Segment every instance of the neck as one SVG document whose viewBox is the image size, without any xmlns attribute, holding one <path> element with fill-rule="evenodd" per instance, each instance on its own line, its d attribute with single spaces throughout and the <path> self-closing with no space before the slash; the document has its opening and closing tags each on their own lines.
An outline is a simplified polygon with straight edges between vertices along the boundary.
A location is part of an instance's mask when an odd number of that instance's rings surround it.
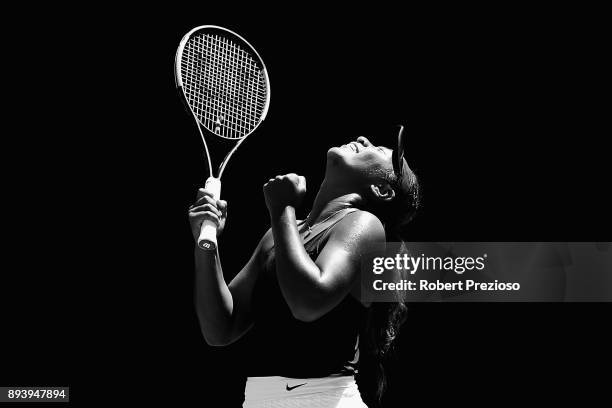
<svg viewBox="0 0 612 408">
<path fill-rule="evenodd" d="M 329 217 L 333 214 L 343 209 L 355 207 L 362 198 L 356 193 L 345 191 L 341 188 L 339 188 L 324 180 L 314 201 L 313 206 L 305 221 L 308 226 L 312 226 L 318 222 L 322 221 Z"/>
</svg>

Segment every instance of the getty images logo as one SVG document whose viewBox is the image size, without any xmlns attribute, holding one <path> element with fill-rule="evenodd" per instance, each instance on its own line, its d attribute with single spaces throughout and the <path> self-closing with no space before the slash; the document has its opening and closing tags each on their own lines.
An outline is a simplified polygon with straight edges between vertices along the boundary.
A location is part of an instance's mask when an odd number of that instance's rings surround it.
<svg viewBox="0 0 612 408">
<path fill-rule="evenodd" d="M 391 270 L 404 270 L 413 275 L 419 270 L 428 271 L 452 271 L 458 274 L 462 274 L 467 271 L 474 271 L 472 270 L 482 271 L 485 267 L 486 253 L 479 257 L 453 257 L 449 256 L 445 257 L 438 256 L 432 257 L 428 257 L 422 254 L 416 258 L 407 254 L 396 254 L 395 257 L 375 257 L 373 260 L 373 267 L 372 269 L 374 274 L 381 274 L 386 271 Z"/>
</svg>

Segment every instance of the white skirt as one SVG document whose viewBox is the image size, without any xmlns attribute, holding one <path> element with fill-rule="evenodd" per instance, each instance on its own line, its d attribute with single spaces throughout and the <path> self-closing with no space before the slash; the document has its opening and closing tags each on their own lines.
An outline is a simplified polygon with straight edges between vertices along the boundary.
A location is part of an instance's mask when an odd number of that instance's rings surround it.
<svg viewBox="0 0 612 408">
<path fill-rule="evenodd" d="M 248 377 L 246 382 L 244 408 L 367 408 L 360 395 L 357 385 L 353 376 L 337 376 L 333 377 L 298 379 L 276 376 L 269 377 Z"/>
</svg>

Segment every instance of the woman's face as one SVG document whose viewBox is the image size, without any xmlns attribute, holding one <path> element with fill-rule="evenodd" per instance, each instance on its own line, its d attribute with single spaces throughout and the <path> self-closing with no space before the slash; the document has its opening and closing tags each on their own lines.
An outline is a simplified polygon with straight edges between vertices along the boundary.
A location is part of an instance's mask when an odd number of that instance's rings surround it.
<svg viewBox="0 0 612 408">
<path fill-rule="evenodd" d="M 334 179 L 340 178 L 345 182 L 354 185 L 365 185 L 379 182 L 375 176 L 382 171 L 393 171 L 392 156 L 392 150 L 386 147 L 380 146 L 376 146 L 369 141 L 366 137 L 360 136 L 356 140 L 342 146 L 329 149 L 327 156 L 327 164 L 326 177 Z"/>
</svg>

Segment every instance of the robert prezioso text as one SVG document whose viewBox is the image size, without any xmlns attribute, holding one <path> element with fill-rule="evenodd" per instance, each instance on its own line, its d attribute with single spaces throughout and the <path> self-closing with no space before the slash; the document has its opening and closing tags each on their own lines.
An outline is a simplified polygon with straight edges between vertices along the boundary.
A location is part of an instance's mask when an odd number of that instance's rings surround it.
<svg viewBox="0 0 612 408">
<path fill-rule="evenodd" d="M 452 282 L 443 282 L 439 280 L 431 281 L 423 279 L 418 280 L 418 282 L 404 279 L 397 282 L 385 282 L 382 280 L 373 280 L 373 286 L 374 290 L 381 291 L 515 291 L 520 290 L 520 284 L 516 282 L 500 282 L 496 280 L 492 282 L 479 282 L 469 279 L 464 281 Z"/>
</svg>

